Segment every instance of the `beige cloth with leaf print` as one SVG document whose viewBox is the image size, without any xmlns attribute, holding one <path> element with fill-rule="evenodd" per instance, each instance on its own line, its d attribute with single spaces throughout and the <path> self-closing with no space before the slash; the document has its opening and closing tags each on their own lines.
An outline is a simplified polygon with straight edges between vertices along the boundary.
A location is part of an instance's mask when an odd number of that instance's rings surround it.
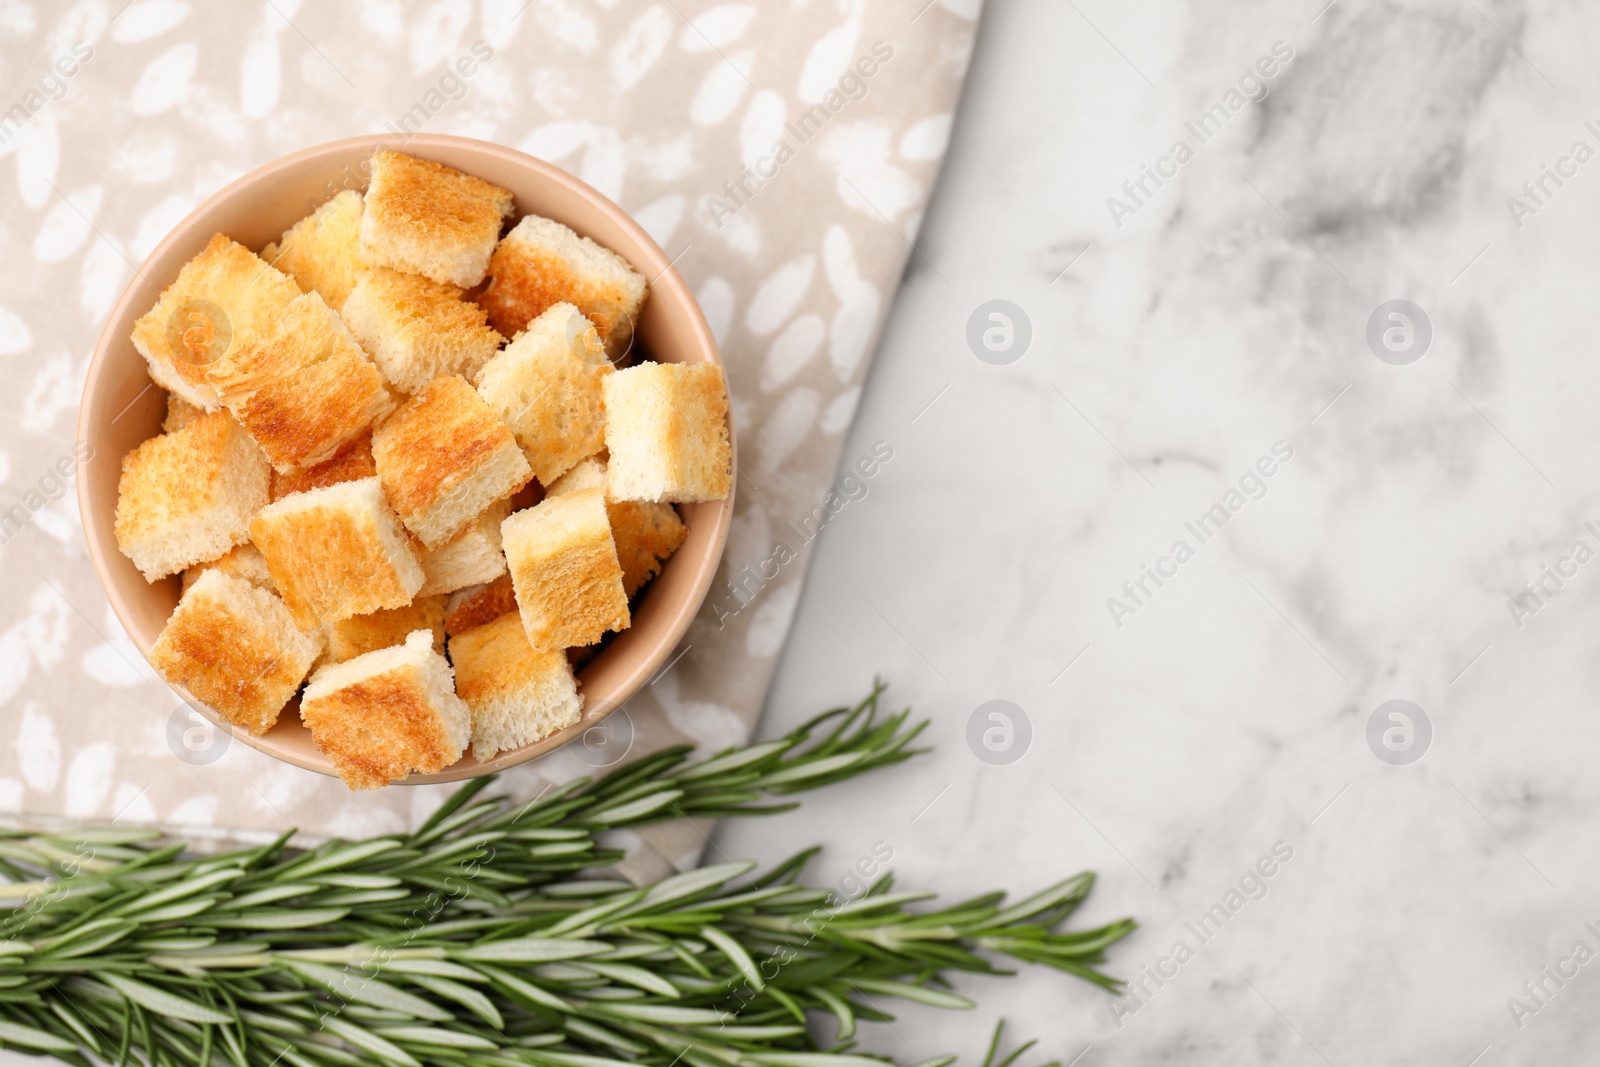
<svg viewBox="0 0 1600 1067">
<path fill-rule="evenodd" d="M 971 46 L 979 0 L 818 0 L 780 4 L 628 0 L 513 0 L 193 5 L 162 0 L 64 5 L 7 5 L 0 13 L 0 68 L 15 99 L 0 100 L 0 196 L 6 254 L 0 269 L 0 352 L 9 385 L 0 398 L 0 514 L 22 503 L 26 523 L 0 526 L 0 817 L 152 824 L 227 840 L 276 834 L 292 824 L 313 835 L 358 836 L 400 830 L 420 820 L 452 787 L 398 787 L 355 795 L 337 781 L 284 765 L 236 741 L 212 764 L 192 766 L 173 755 L 168 727 L 179 702 L 131 647 L 108 608 L 86 555 L 71 492 L 53 470 L 71 451 L 82 375 L 104 317 L 142 256 L 197 203 L 240 174 L 301 147 L 388 127 L 465 135 L 511 145 L 569 169 L 629 210 L 678 263 L 723 345 L 742 445 L 738 510 L 722 571 L 676 662 L 614 717 L 611 749 L 570 747 L 507 774 L 501 784 L 520 796 L 595 770 L 631 728 L 634 756 L 685 740 L 715 750 L 751 736 L 799 595 L 808 553 L 788 525 L 814 513 L 833 481 L 867 365 L 938 169 Z M 636 878 L 696 863 L 706 838 L 696 826 L 673 825 L 624 836 Z M 800 552 L 743 605 L 727 583 L 772 555 L 780 538 Z M 493 53 L 468 79 L 451 72 L 457 57 Z"/>
</svg>

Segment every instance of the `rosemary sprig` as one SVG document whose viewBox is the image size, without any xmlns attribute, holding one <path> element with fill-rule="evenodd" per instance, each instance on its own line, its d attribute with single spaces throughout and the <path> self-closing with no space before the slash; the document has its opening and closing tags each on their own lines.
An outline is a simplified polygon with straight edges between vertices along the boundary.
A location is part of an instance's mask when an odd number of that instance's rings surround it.
<svg viewBox="0 0 1600 1067">
<path fill-rule="evenodd" d="M 1080 933 L 1059 929 L 1092 888 L 1093 875 L 1083 873 L 1007 908 L 999 892 L 933 911 L 908 909 L 933 894 L 896 892 L 888 875 L 853 902 L 799 883 L 812 849 L 762 874 L 745 862 L 694 870 L 645 887 L 579 875 L 622 858 L 599 835 L 668 819 L 763 814 L 796 806 L 776 799 L 906 760 L 924 724 L 907 726 L 907 712 L 878 717 L 879 686 L 859 705 L 825 713 L 783 739 L 736 749 L 691 765 L 687 747 L 661 752 L 593 781 L 576 781 L 525 804 L 481 795 L 488 778 L 458 790 L 416 833 L 294 849 L 287 834 L 264 847 L 196 857 L 141 831 L 91 830 L 56 835 L 0 830 L 0 975 L 0 1046 L 50 1053 L 71 1063 L 325 1067 L 434 1063 L 477 1067 L 595 1067 L 631 1063 L 709 1067 L 875 1067 L 884 1061 L 851 1051 L 858 1021 L 888 1019 L 878 999 L 893 997 L 950 1009 L 974 1006 L 948 989 L 953 972 L 1002 974 L 997 957 L 1042 963 L 1114 991 L 1118 983 L 1097 970 L 1106 947 L 1134 929 L 1130 919 Z M 836 1038 L 824 1046 L 807 1031 L 808 1012 L 833 1016 Z"/>
</svg>

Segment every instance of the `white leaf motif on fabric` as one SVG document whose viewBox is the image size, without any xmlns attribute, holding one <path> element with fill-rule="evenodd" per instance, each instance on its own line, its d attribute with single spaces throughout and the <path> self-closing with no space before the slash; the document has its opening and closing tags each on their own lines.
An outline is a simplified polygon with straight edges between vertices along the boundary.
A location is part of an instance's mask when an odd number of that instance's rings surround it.
<svg viewBox="0 0 1600 1067">
<path fill-rule="evenodd" d="M 79 250 L 91 232 L 90 224 L 98 213 L 102 203 L 104 189 L 96 184 L 70 194 L 68 198 L 57 197 L 55 203 L 47 212 L 32 246 L 33 258 L 42 263 L 58 263 Z"/>
<path fill-rule="evenodd" d="M 719 346 L 725 344 L 735 311 L 736 297 L 731 284 L 722 276 L 712 276 L 703 283 L 697 295 L 697 300 Z"/>
<path fill-rule="evenodd" d="M 777 655 L 790 628 L 801 589 L 800 581 L 793 581 L 767 596 L 753 613 L 745 641 L 747 653 L 758 658 L 769 658 Z"/>
<path fill-rule="evenodd" d="M 70 51 L 73 44 L 79 41 L 99 42 L 114 11 L 101 4 L 85 4 L 79 3 L 67 8 L 45 39 L 45 52 L 52 56 Z"/>
<path fill-rule="evenodd" d="M 588 143 L 596 128 L 592 123 L 585 121 L 562 121 L 538 127 L 529 133 L 518 146 L 520 150 L 536 157 L 552 162 L 559 162 L 566 159 Z"/>
<path fill-rule="evenodd" d="M 775 473 L 810 434 L 816 425 L 821 403 L 820 396 L 816 390 L 801 385 L 785 396 L 768 417 L 759 434 L 757 451 L 759 469 L 765 476 Z"/>
<path fill-rule="evenodd" d="M 907 160 L 922 161 L 936 159 L 943 155 L 947 147 L 953 118 L 952 113 L 943 113 L 920 120 L 906 130 L 899 141 L 899 154 Z"/>
<path fill-rule="evenodd" d="M 882 300 L 878 287 L 861 276 L 850 239 L 843 226 L 831 226 L 825 237 L 823 251 L 824 271 L 830 286 L 840 303 L 830 326 L 830 359 L 840 381 L 848 381 L 864 357 L 871 342 Z"/>
<path fill-rule="evenodd" d="M 736 581 L 746 568 L 754 568 L 769 556 L 774 547 L 770 520 L 764 511 L 754 510 L 746 514 L 736 515 L 730 525 L 729 536 L 723 564 L 723 571 L 729 581 Z M 726 589 L 726 584 L 714 587 L 712 596 L 717 596 Z"/>
<path fill-rule="evenodd" d="M 604 195 L 613 200 L 621 200 L 625 174 L 627 166 L 627 153 L 620 137 L 615 129 L 607 127 L 593 130 L 578 176 Z"/>
<path fill-rule="evenodd" d="M 135 115 L 148 116 L 159 114 L 185 101 L 189 96 L 198 56 L 197 46 L 191 42 L 175 46 L 155 57 L 145 68 L 134 88 L 130 101 L 131 110 Z"/>
<path fill-rule="evenodd" d="M 658 678 L 653 687 L 671 725 L 702 748 L 705 754 L 715 753 L 743 742 L 747 736 L 747 730 L 739 716 L 729 709 L 713 702 L 689 700 L 680 697 L 678 680 L 673 671 L 669 670 Z"/>
<path fill-rule="evenodd" d="M 679 37 L 679 47 L 688 53 L 709 52 L 727 47 L 739 38 L 750 24 L 756 13 L 750 4 L 718 4 L 690 17 L 691 25 L 684 27 Z"/>
<path fill-rule="evenodd" d="M 61 748 L 54 722 L 44 710 L 31 703 L 25 709 L 16 734 L 16 752 L 19 770 L 27 784 L 32 790 L 49 791 L 56 787 L 61 772 Z M 0 636 L 0 671 L 9 671 L 19 659 L 26 671 L 26 655 L 17 656 L 12 646 L 12 630 Z"/>
<path fill-rule="evenodd" d="M 59 128 L 53 111 L 46 110 L 35 114 L 7 145 L 16 143 L 19 192 L 28 207 L 37 208 L 56 195 L 51 185 L 56 183 L 60 149 Z"/>
<path fill-rule="evenodd" d="M 746 313 L 745 322 L 748 329 L 760 337 L 774 333 L 786 322 L 811 287 L 815 275 L 816 257 L 808 254 L 785 264 L 772 274 L 758 289 Z"/>
<path fill-rule="evenodd" d="M 822 432 L 831 435 L 840 433 L 849 427 L 852 422 L 862 394 L 862 387 L 858 384 L 840 394 L 828 405 L 823 414 L 819 426 Z"/>
<path fill-rule="evenodd" d="M 809 362 L 820 348 L 827 334 L 827 326 L 819 315 L 807 314 L 793 320 L 775 339 L 767 351 L 762 370 L 761 388 L 766 393 L 788 384 Z"/>
<path fill-rule="evenodd" d="M 577 0 L 536 0 L 532 7 L 525 11 L 518 22 L 532 21 L 538 32 L 551 34 L 560 43 L 573 49 L 582 57 L 592 56 L 598 48 L 602 37 L 598 23 L 583 10 L 585 5 Z"/>
<path fill-rule="evenodd" d="M 775 146 L 783 137 L 787 113 L 782 96 L 770 90 L 763 90 L 753 97 L 742 121 L 740 130 L 741 164 L 753 170 L 761 160 L 768 159 L 767 170 L 774 165 L 771 160 Z M 757 174 L 757 180 L 769 180 L 767 174 Z"/>
<path fill-rule="evenodd" d="M 108 817 L 113 813 L 102 810 L 112 785 L 115 762 L 115 750 L 109 742 L 95 742 L 79 750 L 72 760 L 64 780 L 64 811 L 67 816 L 77 818 Z"/>
<path fill-rule="evenodd" d="M 749 212 L 723 217 L 720 227 L 709 224 L 709 211 L 697 208 L 696 214 L 710 232 L 725 243 L 729 248 L 753 259 L 760 254 L 763 242 L 760 229 Z"/>
<path fill-rule="evenodd" d="M 138 0 L 122 11 L 111 26 L 111 40 L 121 44 L 136 43 L 152 39 L 176 27 L 190 14 L 190 4 L 173 0 Z"/>
<path fill-rule="evenodd" d="M 91 317 L 98 319 L 108 313 L 120 292 L 124 278 L 128 272 L 128 265 L 113 247 L 97 238 L 90 245 L 82 263 L 80 305 Z"/>
<path fill-rule="evenodd" d="M 712 127 L 724 121 L 738 106 L 749 87 L 754 65 L 755 53 L 747 50 L 734 54 L 726 62 L 719 58 L 707 71 L 691 103 L 689 116 L 692 123 L 702 127 Z"/>
<path fill-rule="evenodd" d="M 51 429 L 62 414 L 76 409 L 81 393 L 81 374 L 69 355 L 57 354 L 46 359 L 36 373 L 24 404 L 23 427 L 35 433 L 43 433 Z"/>
<path fill-rule="evenodd" d="M 49 671 L 63 659 L 68 641 L 71 608 L 54 589 L 46 584 L 36 589 L 29 602 L 29 615 L 17 624 L 25 636 L 34 660 L 42 670 Z"/>
<path fill-rule="evenodd" d="M 381 41 L 391 42 L 397 39 L 404 30 L 403 10 L 401 0 L 361 0 L 361 11 L 362 25 L 373 32 Z"/>
<path fill-rule="evenodd" d="M 682 220 L 686 206 L 686 197 L 676 194 L 663 197 L 634 212 L 634 220 L 640 224 L 657 244 L 665 246 L 671 239 Z"/>
<path fill-rule="evenodd" d="M 903 212 L 923 200 L 922 184 L 900 167 L 889 161 L 891 133 L 887 127 L 876 123 L 856 122 L 845 125 L 823 143 L 822 156 L 834 166 L 838 175 L 837 190 L 840 199 L 850 208 L 878 221 L 887 218 L 892 225 Z"/>
<path fill-rule="evenodd" d="M 613 47 L 610 54 L 610 70 L 619 87 L 624 90 L 631 89 L 643 79 L 660 59 L 669 42 L 676 23 L 675 17 L 665 5 L 654 5 L 638 16 L 621 39 Z"/>
<path fill-rule="evenodd" d="M 526 21 L 527 0 L 482 0 L 479 25 L 479 34 L 489 45 L 497 50 L 504 48 L 512 42 Z"/>
<path fill-rule="evenodd" d="M 410 33 L 411 55 L 413 72 L 419 75 L 431 74 L 442 65 L 451 63 L 464 49 L 468 43 L 461 38 L 471 18 L 471 5 L 442 0 L 429 6 L 413 26 Z"/>
<path fill-rule="evenodd" d="M 246 48 L 240 63 L 240 84 L 241 114 L 248 118 L 260 118 L 271 114 L 278 102 L 281 88 L 281 58 L 278 33 L 265 27 Z"/>
<path fill-rule="evenodd" d="M 817 103 L 830 90 L 834 88 L 855 57 L 862 21 L 863 0 L 852 0 L 848 13 L 841 23 L 818 38 L 809 51 L 803 65 L 796 92 L 800 100 L 808 104 Z"/>
<path fill-rule="evenodd" d="M 202 794 L 189 797 L 182 801 L 167 814 L 166 819 L 169 823 L 184 826 L 210 826 L 214 824 L 219 798 L 214 794 Z"/>
<path fill-rule="evenodd" d="M 18 313 L 0 305 L 0 355 L 12 355 L 29 350 L 33 343 L 32 334 L 27 324 Z"/>
<path fill-rule="evenodd" d="M 151 207 L 139 221 L 129 252 L 131 258 L 136 262 L 142 261 L 159 242 L 197 204 L 197 199 L 193 193 L 175 193 L 164 198 Z"/>
<path fill-rule="evenodd" d="M 136 825 L 154 823 L 157 817 L 149 793 L 149 789 L 131 782 L 123 782 L 118 784 L 111 801 L 111 813 L 119 825 Z"/>
</svg>

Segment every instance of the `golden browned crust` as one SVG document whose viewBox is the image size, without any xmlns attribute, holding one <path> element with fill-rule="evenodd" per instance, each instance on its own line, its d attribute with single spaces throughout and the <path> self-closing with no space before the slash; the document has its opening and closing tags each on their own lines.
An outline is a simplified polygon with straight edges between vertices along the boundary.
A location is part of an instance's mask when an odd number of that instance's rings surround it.
<svg viewBox="0 0 1600 1067">
<path fill-rule="evenodd" d="M 371 789 L 405 778 L 410 772 L 433 773 L 458 760 L 461 751 L 453 748 L 420 671 L 407 664 L 394 670 L 374 675 L 319 696 L 302 699 L 301 716 L 319 749 L 331 759 L 342 780 L 352 789 Z"/>
<path fill-rule="evenodd" d="M 170 682 L 183 687 L 239 727 L 259 736 L 271 727 L 306 675 L 316 646 L 307 640 L 302 648 L 285 647 L 283 625 L 275 630 L 260 613 L 271 595 L 240 580 L 218 575 L 223 581 L 240 584 L 263 599 L 253 604 L 236 588 L 228 590 L 212 579 L 187 591 L 152 648 L 149 659 L 154 669 Z"/>
<path fill-rule="evenodd" d="M 540 483 L 549 486 L 576 463 L 604 447 L 605 414 L 601 382 L 614 371 L 591 324 L 571 305 L 564 302 L 553 307 L 483 367 L 474 381 L 480 395 L 513 432 Z"/>
<path fill-rule="evenodd" d="M 155 306 L 135 323 L 131 338 L 136 348 L 144 356 L 157 383 L 184 394 L 185 399 L 214 409 L 218 402 L 214 388 L 204 378 L 209 365 L 226 354 L 236 342 L 268 328 L 300 290 L 292 280 L 228 237 L 217 233 L 202 252 L 183 266 L 176 280 L 164 290 Z"/>
<path fill-rule="evenodd" d="M 627 597 L 623 589 L 621 569 L 610 530 L 602 489 L 590 489 L 548 498 L 534 509 L 511 516 L 503 527 L 504 547 L 522 619 L 531 646 L 537 651 L 553 651 L 596 642 L 608 631 L 625 629 L 630 623 Z"/>
<path fill-rule="evenodd" d="M 121 551 L 136 562 L 151 581 L 192 564 L 212 559 L 247 540 L 247 524 L 251 515 L 266 502 L 267 472 L 259 451 L 231 416 L 220 411 L 196 419 L 178 431 L 146 439 L 123 458 L 113 527 Z M 172 544 L 171 538 L 200 536 L 205 543 L 193 546 Z M 150 559 L 166 560 L 167 566 L 152 574 Z M 226 542 L 214 541 L 224 530 Z M 207 545 L 215 554 L 204 554 Z"/>
<path fill-rule="evenodd" d="M 371 451 L 371 433 L 364 432 L 346 444 L 339 453 L 332 458 L 313 466 L 283 473 L 273 472 L 270 498 L 275 501 L 289 494 L 375 476 L 376 468 Z"/>
<path fill-rule="evenodd" d="M 324 629 L 327 639 L 325 663 L 341 663 L 366 653 L 404 643 L 407 636 L 417 630 L 428 629 L 434 632 L 434 650 L 443 655 L 445 644 L 444 616 L 446 595 L 421 596 L 408 605 L 352 617 L 327 624 Z"/>
<path fill-rule="evenodd" d="M 430 549 L 440 547 L 467 526 L 483 508 L 468 511 L 451 529 L 438 534 L 429 530 L 434 513 L 456 505 L 456 495 L 487 469 L 503 465 L 524 471 L 481 503 L 483 507 L 520 489 L 532 476 L 512 434 L 465 380 L 456 375 L 438 379 L 409 401 L 374 433 L 373 452 L 378 474 L 392 507 L 401 519 Z"/>
<path fill-rule="evenodd" d="M 687 535 L 687 529 L 672 506 L 664 503 L 621 501 L 608 501 L 607 508 L 620 565 L 622 569 L 625 594 L 631 599 L 647 582 L 658 574 L 665 560 L 681 546 Z"/>
<path fill-rule="evenodd" d="M 722 369 L 713 363 L 673 364 L 644 363 L 610 375 L 602 384 L 607 413 L 608 493 L 615 499 L 691 502 L 726 499 L 732 488 L 731 447 L 727 426 L 728 396 Z"/>
<path fill-rule="evenodd" d="M 343 190 L 285 232 L 280 241 L 262 249 L 261 258 L 292 277 L 302 292 L 318 292 L 331 309 L 339 309 L 355 284 L 357 271 L 365 266 L 360 251 L 360 227 L 362 216 L 362 195 L 356 190 Z"/>
<path fill-rule="evenodd" d="M 433 379 L 444 374 L 473 375 L 498 350 L 503 338 L 487 324 L 486 312 L 477 304 L 462 298 L 462 289 L 454 284 L 435 282 L 421 275 L 379 267 L 360 271 L 354 292 L 356 297 L 345 304 L 343 315 L 353 333 L 395 387 L 410 395 L 421 391 Z"/>
<path fill-rule="evenodd" d="M 488 268 L 488 285 L 476 298 L 487 311 L 489 323 L 504 337 L 513 338 L 544 312 L 562 301 L 575 305 L 591 320 L 609 351 L 619 356 L 618 343 L 631 335 L 633 327 L 629 311 L 636 297 L 618 284 L 592 274 L 579 274 L 563 256 L 509 236 L 498 243 Z"/>
<path fill-rule="evenodd" d="M 277 588 L 301 627 L 409 604 L 422 583 L 422 570 L 393 516 L 384 505 L 375 479 L 366 479 L 292 495 L 263 508 L 250 523 L 250 538 L 263 553 Z"/>
<path fill-rule="evenodd" d="M 532 679 L 542 679 L 558 669 L 558 660 L 564 657 L 564 651 L 537 652 L 530 645 L 518 615 L 513 612 L 451 637 L 450 651 L 455 670 L 456 692 L 468 705 L 475 705 L 506 691 L 518 689 Z"/>
<path fill-rule="evenodd" d="M 372 264 L 389 266 L 466 286 L 476 284 L 482 274 L 481 260 L 476 276 L 452 275 L 452 265 L 444 262 L 498 237 L 503 220 L 512 213 L 513 197 L 509 191 L 444 165 L 383 149 L 373 155 L 373 174 L 367 195 L 361 233 L 364 255 Z"/>
<path fill-rule="evenodd" d="M 239 337 L 228 353 L 209 366 L 204 377 L 281 472 L 316 465 L 334 456 L 346 442 L 365 429 L 388 404 L 381 375 L 318 294 L 303 294 L 288 305 L 271 328 Z"/>
<path fill-rule="evenodd" d="M 644 584 L 659 573 L 663 562 L 677 550 L 686 538 L 687 530 L 672 505 L 666 503 L 610 500 L 608 496 L 606 509 L 623 574 L 624 589 L 630 600 Z M 585 489 L 605 489 L 607 482 L 607 465 L 601 457 L 595 456 L 581 461 L 549 487 L 549 495 L 556 496 Z"/>
<path fill-rule="evenodd" d="M 508 613 L 516 614 L 517 606 L 513 585 L 509 574 L 505 574 L 467 596 L 460 597 L 444 617 L 444 628 L 447 635 L 453 636 L 484 625 Z"/>
</svg>

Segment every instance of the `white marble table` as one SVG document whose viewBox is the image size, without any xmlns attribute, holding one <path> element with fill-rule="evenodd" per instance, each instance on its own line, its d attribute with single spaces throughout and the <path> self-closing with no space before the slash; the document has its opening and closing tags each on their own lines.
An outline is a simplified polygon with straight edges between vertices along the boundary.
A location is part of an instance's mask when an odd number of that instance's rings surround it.
<svg viewBox="0 0 1600 1067">
<path fill-rule="evenodd" d="M 949 1050 L 978 1058 L 994 1017 L 1002 1013 L 1052 1057 L 1098 1064 L 1578 1064 L 1600 1059 L 1600 962 L 1600 883 L 1595 640 L 1600 627 L 1600 502 L 1594 473 L 1597 303 L 1591 294 L 1600 208 L 1600 148 L 1599 23 L 1583 5 L 1473 2 L 1156 2 L 1002 0 L 988 7 L 950 159 L 845 453 L 850 459 L 888 441 L 894 458 L 825 533 L 763 727 L 769 737 L 886 674 L 893 698 L 932 718 L 930 756 L 818 796 L 776 823 L 727 824 L 716 841 L 725 853 L 779 859 L 780 843 L 824 842 L 814 876 L 831 882 L 883 841 L 903 886 L 1029 891 L 1087 866 L 1101 873 L 1084 921 L 1136 915 L 1143 927 L 1112 952 L 1114 974 L 1172 974 L 1127 1002 L 1043 969 L 960 984 L 984 1004 L 974 1015 L 907 1008 L 870 1040 L 907 1061 Z M 1031 347 L 1007 366 L 980 362 L 965 340 L 969 314 L 992 298 L 1015 302 L 1031 321 Z M 981 762 L 965 741 L 973 709 L 996 698 L 1023 708 L 1033 732 L 1024 756 L 1007 766 Z M 1387 300 L 1413 301 L 1432 324 L 1427 351 L 1391 352 L 1366 340 L 1368 319 Z M 1367 741 L 1373 711 L 1397 698 L 1422 708 L 1433 735 L 1382 714 L 1398 753 Z M 1226 94 L 1279 40 L 1293 53 L 1264 82 L 1246 80 L 1234 112 Z M 1189 926 L 1220 903 L 1227 921 L 1203 943 Z M 1177 176 L 1131 197 L 1146 164 Z M 1248 874 L 1275 846 L 1290 857 L 1263 879 Z M 1221 533 L 1186 527 L 1219 503 Z"/>
</svg>

